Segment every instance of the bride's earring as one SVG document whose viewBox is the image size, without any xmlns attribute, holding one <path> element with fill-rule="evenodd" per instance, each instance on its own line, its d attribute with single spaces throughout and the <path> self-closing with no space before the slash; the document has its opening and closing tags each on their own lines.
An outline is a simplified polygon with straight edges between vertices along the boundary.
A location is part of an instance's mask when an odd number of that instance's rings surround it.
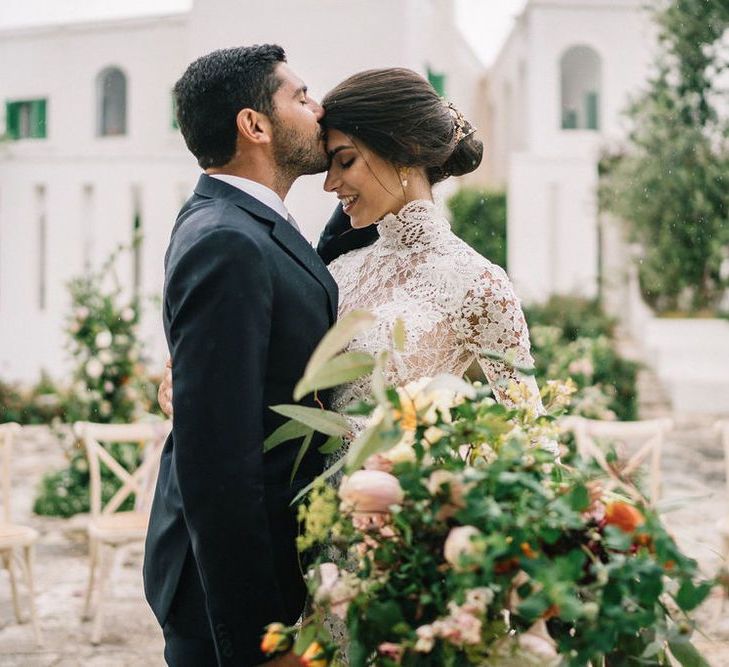
<svg viewBox="0 0 729 667">
<path fill-rule="evenodd" d="M 409 169 L 406 167 L 404 167 L 400 169 L 399 168 L 398 173 L 402 187 L 405 188 L 408 186 L 408 175 Z"/>
</svg>

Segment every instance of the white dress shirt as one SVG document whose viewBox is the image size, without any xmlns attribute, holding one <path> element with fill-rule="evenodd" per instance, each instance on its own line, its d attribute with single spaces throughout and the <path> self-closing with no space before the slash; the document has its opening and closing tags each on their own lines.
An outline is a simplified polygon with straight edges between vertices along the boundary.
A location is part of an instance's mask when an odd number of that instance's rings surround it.
<svg viewBox="0 0 729 667">
<path fill-rule="evenodd" d="M 281 198 L 272 190 L 266 186 L 258 182 L 246 178 L 228 174 L 210 174 L 210 176 L 217 179 L 225 182 L 237 188 L 251 196 L 280 215 L 285 220 L 289 220 L 290 216 Z"/>
</svg>

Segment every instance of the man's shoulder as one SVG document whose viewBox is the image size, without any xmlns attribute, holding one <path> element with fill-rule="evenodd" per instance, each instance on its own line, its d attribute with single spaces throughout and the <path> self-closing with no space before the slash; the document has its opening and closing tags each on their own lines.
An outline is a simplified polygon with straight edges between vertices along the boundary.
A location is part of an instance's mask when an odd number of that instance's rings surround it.
<svg viewBox="0 0 729 667">
<path fill-rule="evenodd" d="M 179 215 L 170 242 L 168 262 L 173 262 L 195 246 L 213 244 L 227 241 L 238 247 L 253 246 L 257 247 L 270 241 L 270 232 L 267 226 L 245 210 L 230 202 L 220 199 L 201 199 L 191 202 Z"/>
</svg>

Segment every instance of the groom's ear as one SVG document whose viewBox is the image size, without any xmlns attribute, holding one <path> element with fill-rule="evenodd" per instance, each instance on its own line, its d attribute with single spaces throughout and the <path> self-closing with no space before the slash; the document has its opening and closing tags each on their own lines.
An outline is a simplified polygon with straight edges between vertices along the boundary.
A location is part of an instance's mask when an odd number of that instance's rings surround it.
<svg viewBox="0 0 729 667">
<path fill-rule="evenodd" d="M 267 116 L 248 108 L 243 108 L 237 114 L 236 121 L 239 135 L 246 141 L 255 144 L 265 144 L 271 142 L 271 124 Z"/>
</svg>

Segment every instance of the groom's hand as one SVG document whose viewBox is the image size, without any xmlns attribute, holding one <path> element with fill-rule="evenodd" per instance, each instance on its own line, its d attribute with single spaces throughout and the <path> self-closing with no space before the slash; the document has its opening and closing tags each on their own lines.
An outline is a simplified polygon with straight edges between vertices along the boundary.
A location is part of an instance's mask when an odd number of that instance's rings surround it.
<svg viewBox="0 0 729 667">
<path fill-rule="evenodd" d="M 158 402 L 162 410 L 166 416 L 171 418 L 173 414 L 172 397 L 172 359 L 168 357 L 163 375 L 162 381 L 158 389 Z"/>
<path fill-rule="evenodd" d="M 299 667 L 303 664 L 299 656 L 292 652 L 290 652 L 283 655 L 275 657 L 271 660 L 264 663 L 258 667 Z"/>
</svg>

